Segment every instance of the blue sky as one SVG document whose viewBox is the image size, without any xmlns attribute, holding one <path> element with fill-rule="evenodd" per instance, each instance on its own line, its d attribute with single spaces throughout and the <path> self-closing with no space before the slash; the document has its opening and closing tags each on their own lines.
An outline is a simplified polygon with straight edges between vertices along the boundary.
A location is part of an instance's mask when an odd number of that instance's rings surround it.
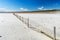
<svg viewBox="0 0 60 40">
<path fill-rule="evenodd" d="M 60 9 L 60 0 L 0 0 L 0 9 L 1 9 L 5 10 L 3 9 L 15 10 L 35 10 L 48 9 Z"/>
</svg>

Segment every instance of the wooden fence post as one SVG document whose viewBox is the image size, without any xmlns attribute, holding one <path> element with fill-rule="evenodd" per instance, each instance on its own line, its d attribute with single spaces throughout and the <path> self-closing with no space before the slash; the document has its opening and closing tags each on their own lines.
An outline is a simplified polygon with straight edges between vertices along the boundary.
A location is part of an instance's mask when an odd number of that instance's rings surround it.
<svg viewBox="0 0 60 40">
<path fill-rule="evenodd" d="M 54 40 L 56 40 L 56 27 L 54 25 Z"/>
</svg>

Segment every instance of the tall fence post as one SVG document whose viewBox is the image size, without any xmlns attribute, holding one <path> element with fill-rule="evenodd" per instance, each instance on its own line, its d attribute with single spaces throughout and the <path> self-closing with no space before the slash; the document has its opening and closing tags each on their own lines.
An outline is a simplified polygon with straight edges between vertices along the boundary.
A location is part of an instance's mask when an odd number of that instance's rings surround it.
<svg viewBox="0 0 60 40">
<path fill-rule="evenodd" d="M 56 27 L 54 25 L 54 40 L 56 40 Z"/>
</svg>

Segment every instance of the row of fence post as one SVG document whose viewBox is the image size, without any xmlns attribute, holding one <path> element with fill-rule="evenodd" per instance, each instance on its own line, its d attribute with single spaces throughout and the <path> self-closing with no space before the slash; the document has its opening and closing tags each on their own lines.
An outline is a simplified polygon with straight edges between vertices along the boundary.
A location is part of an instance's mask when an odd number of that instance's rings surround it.
<svg viewBox="0 0 60 40">
<path fill-rule="evenodd" d="M 54 25 L 54 39 L 52 40 L 56 40 L 56 27 Z M 28 22 L 27 26 L 29 27 L 29 16 L 28 18 Z"/>
<path fill-rule="evenodd" d="M 25 24 L 27 24 L 28 28 L 30 24 L 29 24 L 29 16 L 26 23 L 26 20 L 25 21 L 23 17 L 19 16 L 14 13 L 15 16 L 18 17 L 22 22 L 24 22 Z M 53 40 L 56 40 L 56 27 L 54 27 L 54 37 Z M 20 17 L 20 18 L 19 17 Z"/>
</svg>

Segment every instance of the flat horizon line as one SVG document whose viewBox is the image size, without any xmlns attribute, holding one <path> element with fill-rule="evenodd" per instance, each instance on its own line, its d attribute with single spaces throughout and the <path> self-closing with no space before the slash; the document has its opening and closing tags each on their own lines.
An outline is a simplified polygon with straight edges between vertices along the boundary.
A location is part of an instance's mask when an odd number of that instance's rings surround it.
<svg viewBox="0 0 60 40">
<path fill-rule="evenodd" d="M 60 8 L 59 10 L 55 9 L 51 9 L 53 10 L 42 10 L 30 11 L 0 11 L 0 13 L 31 13 L 42 12 L 51 12 L 60 11 Z"/>
</svg>

